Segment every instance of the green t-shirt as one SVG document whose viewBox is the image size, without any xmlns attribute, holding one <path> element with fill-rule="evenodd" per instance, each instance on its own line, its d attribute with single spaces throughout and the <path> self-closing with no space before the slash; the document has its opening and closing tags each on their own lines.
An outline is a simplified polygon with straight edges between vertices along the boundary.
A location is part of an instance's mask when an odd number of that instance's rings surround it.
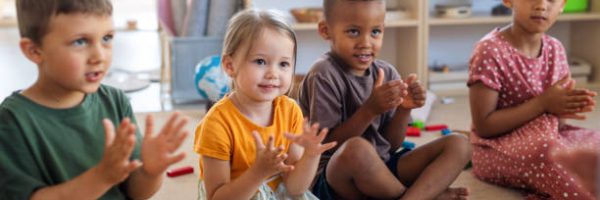
<svg viewBox="0 0 600 200">
<path fill-rule="evenodd" d="M 70 109 L 54 109 L 42 106 L 28 99 L 17 92 L 6 98 L 0 106 L 0 199 L 29 199 L 34 191 L 43 187 L 55 185 L 71 180 L 99 163 L 102 158 L 105 144 L 105 135 L 102 120 L 107 117 L 117 126 L 124 118 L 129 117 L 135 124 L 135 119 L 130 104 L 124 93 L 114 88 L 102 85 L 97 92 L 86 95 L 81 104 Z M 113 187 L 104 194 L 100 199 L 127 199 L 126 191 L 123 183 Z M 136 134 L 137 143 L 131 158 L 139 159 L 141 135 L 138 130 Z"/>
</svg>

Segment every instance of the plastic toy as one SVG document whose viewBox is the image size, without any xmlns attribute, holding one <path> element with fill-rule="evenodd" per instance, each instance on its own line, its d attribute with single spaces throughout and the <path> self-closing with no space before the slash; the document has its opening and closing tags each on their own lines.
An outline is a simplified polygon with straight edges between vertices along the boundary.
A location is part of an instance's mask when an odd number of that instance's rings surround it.
<svg viewBox="0 0 600 200">
<path fill-rule="evenodd" d="M 415 127 L 407 127 L 406 134 L 406 136 L 418 137 L 422 134 L 420 134 L 420 129 Z"/>
</svg>

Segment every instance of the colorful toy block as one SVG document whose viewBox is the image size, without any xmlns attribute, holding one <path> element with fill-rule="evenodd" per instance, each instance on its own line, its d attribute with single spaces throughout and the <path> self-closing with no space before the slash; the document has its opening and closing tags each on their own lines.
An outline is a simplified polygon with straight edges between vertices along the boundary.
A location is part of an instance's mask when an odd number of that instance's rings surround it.
<svg viewBox="0 0 600 200">
<path fill-rule="evenodd" d="M 420 129 L 415 127 L 407 127 L 406 134 L 406 136 L 418 137 L 422 134 L 420 134 Z"/>
<path fill-rule="evenodd" d="M 451 130 L 446 128 L 447 129 L 444 129 L 441 131 L 442 135 L 445 135 L 443 136 L 451 134 L 453 132 Z"/>
<path fill-rule="evenodd" d="M 413 127 L 420 128 L 418 129 L 423 129 L 425 128 L 425 124 L 424 122 L 419 120 L 417 120 L 413 121 L 410 125 Z"/>
<path fill-rule="evenodd" d="M 428 131 L 437 131 L 445 129 L 448 129 L 448 126 L 444 124 L 439 124 L 435 125 L 429 125 L 425 126 L 425 130 Z"/>
<path fill-rule="evenodd" d="M 408 149 L 414 149 L 416 146 L 417 145 L 413 142 L 408 141 L 404 141 L 402 145 L 403 148 Z"/>
</svg>

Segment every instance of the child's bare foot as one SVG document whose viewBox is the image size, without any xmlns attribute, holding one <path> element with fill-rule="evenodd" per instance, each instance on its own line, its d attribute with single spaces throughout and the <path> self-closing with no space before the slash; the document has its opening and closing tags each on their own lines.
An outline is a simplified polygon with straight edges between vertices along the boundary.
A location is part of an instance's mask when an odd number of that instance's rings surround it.
<svg viewBox="0 0 600 200">
<path fill-rule="evenodd" d="M 437 197 L 436 200 L 466 200 L 468 195 L 469 195 L 469 191 L 468 188 L 460 187 L 458 188 L 448 188 Z"/>
</svg>

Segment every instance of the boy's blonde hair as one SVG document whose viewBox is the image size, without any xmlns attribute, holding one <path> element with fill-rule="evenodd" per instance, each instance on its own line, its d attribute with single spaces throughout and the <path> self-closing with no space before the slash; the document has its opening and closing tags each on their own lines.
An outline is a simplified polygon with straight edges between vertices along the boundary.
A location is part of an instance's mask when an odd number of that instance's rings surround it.
<svg viewBox="0 0 600 200">
<path fill-rule="evenodd" d="M 293 56 L 294 72 L 295 68 L 297 53 L 297 42 L 295 34 L 288 22 L 282 15 L 275 11 L 269 10 L 262 10 L 248 9 L 239 12 L 233 16 L 228 25 L 223 44 L 222 59 L 228 56 L 232 56 L 236 53 L 242 53 L 243 56 L 246 57 L 255 39 L 259 37 L 265 29 L 269 28 L 286 35 L 291 38 L 294 44 Z"/>
<path fill-rule="evenodd" d="M 23 38 L 28 38 L 37 44 L 41 44 L 42 39 L 48 31 L 50 19 L 54 16 L 61 14 L 83 13 L 87 14 L 104 15 L 112 15 L 113 8 L 110 0 L 16 0 L 16 6 L 17 16 L 20 35 Z"/>
</svg>

